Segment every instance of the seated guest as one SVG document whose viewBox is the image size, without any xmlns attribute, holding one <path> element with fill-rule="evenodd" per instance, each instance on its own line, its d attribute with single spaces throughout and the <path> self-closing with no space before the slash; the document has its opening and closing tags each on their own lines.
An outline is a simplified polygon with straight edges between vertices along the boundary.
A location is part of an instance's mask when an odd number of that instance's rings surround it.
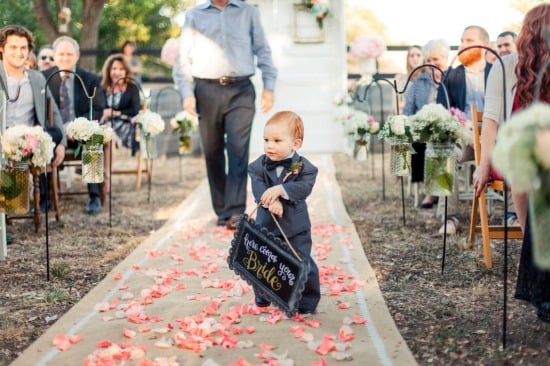
<svg viewBox="0 0 550 366">
<path fill-rule="evenodd" d="M 6 128 L 18 125 L 26 125 L 30 126 L 41 125 L 52 138 L 56 145 L 52 166 L 58 166 L 64 159 L 67 142 L 60 113 L 54 102 L 53 126 L 49 127 L 46 114 L 46 101 L 43 93 L 46 85 L 46 80 L 40 72 L 26 68 L 26 62 L 28 55 L 34 49 L 34 37 L 28 29 L 15 25 L 7 25 L 0 30 L 0 84 L 7 96 Z M 41 208 L 45 210 L 45 203 L 41 201 Z M 51 95 L 48 89 L 48 98 L 52 99 Z M 42 194 L 45 198 L 45 193 L 42 189 Z M 41 185 L 46 183 L 41 181 Z"/>
<path fill-rule="evenodd" d="M 424 105 L 435 102 L 437 90 L 439 84 L 443 76 L 439 70 L 429 67 L 418 70 L 423 72 L 411 82 L 408 88 L 406 101 L 403 110 L 403 114 L 408 115 L 413 115 L 419 111 Z M 427 64 L 434 65 L 444 72 L 447 69 L 450 50 L 448 43 L 443 39 L 430 40 L 422 49 L 423 57 Z M 423 182 L 424 170 L 424 160 L 426 147 L 426 143 L 414 142 L 413 147 L 416 153 L 411 156 L 411 182 L 416 183 Z M 427 195 L 419 206 L 422 209 L 432 208 L 435 203 L 437 203 L 438 197 Z"/>
<path fill-rule="evenodd" d="M 41 47 L 38 52 L 37 59 L 37 67 L 39 71 L 43 71 L 52 67 L 55 65 L 54 58 L 54 52 L 53 47 L 49 44 L 48 44 Z"/>
<path fill-rule="evenodd" d="M 478 111 L 483 111 L 484 105 L 485 82 L 492 65 L 486 62 L 484 48 L 477 47 L 461 52 L 458 57 L 461 64 L 447 71 L 446 77 L 438 89 L 436 102 L 448 108 L 454 107 L 464 112 L 470 121 L 471 106 L 476 105 Z M 460 227 L 458 179 L 454 179 L 453 193 L 449 198 L 449 213 L 445 219 L 446 223 L 440 228 L 439 233 L 444 234 L 446 225 L 446 235 L 456 234 Z M 460 39 L 459 52 L 472 46 L 489 46 L 489 34 L 482 26 L 472 25 L 465 28 Z M 461 148 L 461 156 L 457 159 L 457 163 L 474 160 L 473 146 L 464 144 Z M 457 172 L 460 164 L 455 164 Z M 447 92 L 449 105 L 448 105 L 445 91 Z"/>
<path fill-rule="evenodd" d="M 135 125 L 131 120 L 140 111 L 140 99 L 139 88 L 133 80 L 129 65 L 122 54 L 118 53 L 108 57 L 103 66 L 101 86 L 102 86 L 105 94 L 106 107 L 101 118 L 101 123 L 108 123 L 110 122 L 116 134 L 116 146 L 123 146 L 132 149 L 133 156 L 139 147 L 136 142 L 135 136 L 136 132 Z M 109 143 L 106 147 L 105 169 L 105 173 L 109 174 L 111 157 L 110 154 L 112 150 Z M 108 183 L 104 185 L 104 193 L 109 192 Z M 106 175 L 106 182 L 108 182 L 109 175 Z"/>
<path fill-rule="evenodd" d="M 79 117 L 95 120 L 100 120 L 105 106 L 103 93 L 100 84 L 100 78 L 95 74 L 84 70 L 76 66 L 80 56 L 79 45 L 73 38 L 66 36 L 61 36 L 53 42 L 55 66 L 42 72 L 47 77 L 51 77 L 49 83 L 52 94 L 61 113 L 63 123 L 68 123 Z M 101 213 L 101 183 L 89 183 L 87 187 L 89 197 L 85 212 L 91 215 Z M 78 142 L 71 139 L 68 143 L 69 148 L 77 148 Z M 91 105 L 86 93 L 94 95 Z M 60 73 L 59 70 L 70 70 L 74 73 Z"/>
</svg>

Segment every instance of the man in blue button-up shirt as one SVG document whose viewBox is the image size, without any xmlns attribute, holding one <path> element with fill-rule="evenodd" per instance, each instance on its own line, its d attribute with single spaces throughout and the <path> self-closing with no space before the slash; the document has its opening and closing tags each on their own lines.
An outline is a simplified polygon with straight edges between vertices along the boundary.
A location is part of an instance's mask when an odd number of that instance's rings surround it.
<svg viewBox="0 0 550 366">
<path fill-rule="evenodd" d="M 277 71 L 272 62 L 271 51 L 263 31 L 258 10 L 253 6 L 240 0 L 209 0 L 187 12 L 182 30 L 179 54 L 173 70 L 174 80 L 183 98 L 183 108 L 188 112 L 199 117 L 199 129 L 205 158 L 213 208 L 218 218 L 217 224 L 235 228 L 239 215 L 244 212 L 246 205 L 246 192 L 250 134 L 255 111 L 255 89 L 249 78 L 254 74 L 257 66 L 262 72 L 263 90 L 261 97 L 261 105 L 264 112 L 269 111 L 273 104 L 273 92 L 277 75 Z M 228 165 L 226 168 L 225 152 L 227 152 Z"/>
</svg>

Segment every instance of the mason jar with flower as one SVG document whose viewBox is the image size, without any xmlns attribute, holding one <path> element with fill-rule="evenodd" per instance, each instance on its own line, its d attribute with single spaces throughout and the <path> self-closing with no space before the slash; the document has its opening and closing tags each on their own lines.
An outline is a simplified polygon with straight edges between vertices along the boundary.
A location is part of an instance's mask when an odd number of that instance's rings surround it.
<svg viewBox="0 0 550 366">
<path fill-rule="evenodd" d="M 463 112 L 455 108 L 448 110 L 440 104 L 430 103 L 422 107 L 416 114 L 411 117 L 411 130 L 414 141 L 425 142 L 427 146 L 425 154 L 424 177 L 425 191 L 427 195 L 438 196 L 450 196 L 453 192 L 456 159 L 455 156 L 455 146 L 458 141 L 462 142 L 467 141 L 467 135 L 466 120 Z"/>
<path fill-rule="evenodd" d="M 29 167 L 34 167 L 39 173 L 53 157 L 53 153 L 55 146 L 50 135 L 45 132 L 41 126 L 31 126 L 17 125 L 6 130 L 1 138 L 2 150 L 3 157 L 1 161 L 0 182 L 0 212 L 11 214 L 26 214 L 29 210 L 30 192 L 29 171 Z"/>
<path fill-rule="evenodd" d="M 198 123 L 198 118 L 190 114 L 186 111 L 181 111 L 176 114 L 170 121 L 171 126 L 174 133 L 179 133 L 178 146 L 178 150 L 180 155 L 187 154 L 191 153 L 192 149 L 192 132 L 197 129 Z"/>
<path fill-rule="evenodd" d="M 510 184 L 512 191 L 529 193 L 529 217 L 531 230 L 533 238 L 533 255 L 535 264 L 544 269 L 550 270 L 550 243 L 548 239 L 550 235 L 550 105 L 541 102 L 537 102 L 524 109 L 512 115 L 510 119 L 499 128 L 492 154 L 492 163 L 494 167 Z"/>
<path fill-rule="evenodd" d="M 353 155 L 356 160 L 366 160 L 368 157 L 368 145 L 370 141 L 370 135 L 373 134 L 378 133 L 379 129 L 379 123 L 374 118 L 374 117 L 365 112 L 356 109 L 352 109 L 351 113 L 345 124 L 344 128 L 347 134 L 353 136 Z"/>
<path fill-rule="evenodd" d="M 147 159 L 154 159 L 158 154 L 157 149 L 157 145 L 155 137 L 165 129 L 165 123 L 161 115 L 148 109 L 140 112 L 136 117 L 136 122 L 140 130 L 140 150 L 142 158 Z"/>
<path fill-rule="evenodd" d="M 380 138 L 388 141 L 390 145 L 390 170 L 394 176 L 406 176 L 410 175 L 412 146 L 412 136 L 409 117 L 403 115 L 393 115 L 388 118 L 382 127 L 379 134 Z"/>
<path fill-rule="evenodd" d="M 85 183 L 102 183 L 104 180 L 104 145 L 113 139 L 114 135 L 114 131 L 111 127 L 104 125 L 100 125 L 96 120 L 89 120 L 83 117 L 79 117 L 65 126 L 67 136 L 79 142 L 78 146 L 75 151 L 75 156 L 78 156 L 82 149 L 82 178 Z"/>
</svg>

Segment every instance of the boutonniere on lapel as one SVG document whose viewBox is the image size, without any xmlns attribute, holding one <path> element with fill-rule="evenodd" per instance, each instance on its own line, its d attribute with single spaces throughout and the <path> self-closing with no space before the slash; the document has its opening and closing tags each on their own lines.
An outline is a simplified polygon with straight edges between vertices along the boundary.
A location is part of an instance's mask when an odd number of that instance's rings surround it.
<svg viewBox="0 0 550 366">
<path fill-rule="evenodd" d="M 294 162 L 290 165 L 289 170 L 289 171 L 284 177 L 282 181 L 285 182 L 289 177 L 294 175 L 298 175 L 302 167 L 303 163 L 300 161 L 296 162 Z"/>
</svg>

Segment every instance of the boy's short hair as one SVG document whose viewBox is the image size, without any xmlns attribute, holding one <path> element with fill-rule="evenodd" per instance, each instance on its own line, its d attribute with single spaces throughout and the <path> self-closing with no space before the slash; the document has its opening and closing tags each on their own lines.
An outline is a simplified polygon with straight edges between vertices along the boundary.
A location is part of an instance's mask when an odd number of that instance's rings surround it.
<svg viewBox="0 0 550 366">
<path fill-rule="evenodd" d="M 288 127 L 295 139 L 299 139 L 303 141 L 304 137 L 304 125 L 302 120 L 299 115 L 294 112 L 290 111 L 281 111 L 276 113 L 266 122 L 266 126 L 272 124 L 283 123 L 287 123 Z"/>
</svg>

